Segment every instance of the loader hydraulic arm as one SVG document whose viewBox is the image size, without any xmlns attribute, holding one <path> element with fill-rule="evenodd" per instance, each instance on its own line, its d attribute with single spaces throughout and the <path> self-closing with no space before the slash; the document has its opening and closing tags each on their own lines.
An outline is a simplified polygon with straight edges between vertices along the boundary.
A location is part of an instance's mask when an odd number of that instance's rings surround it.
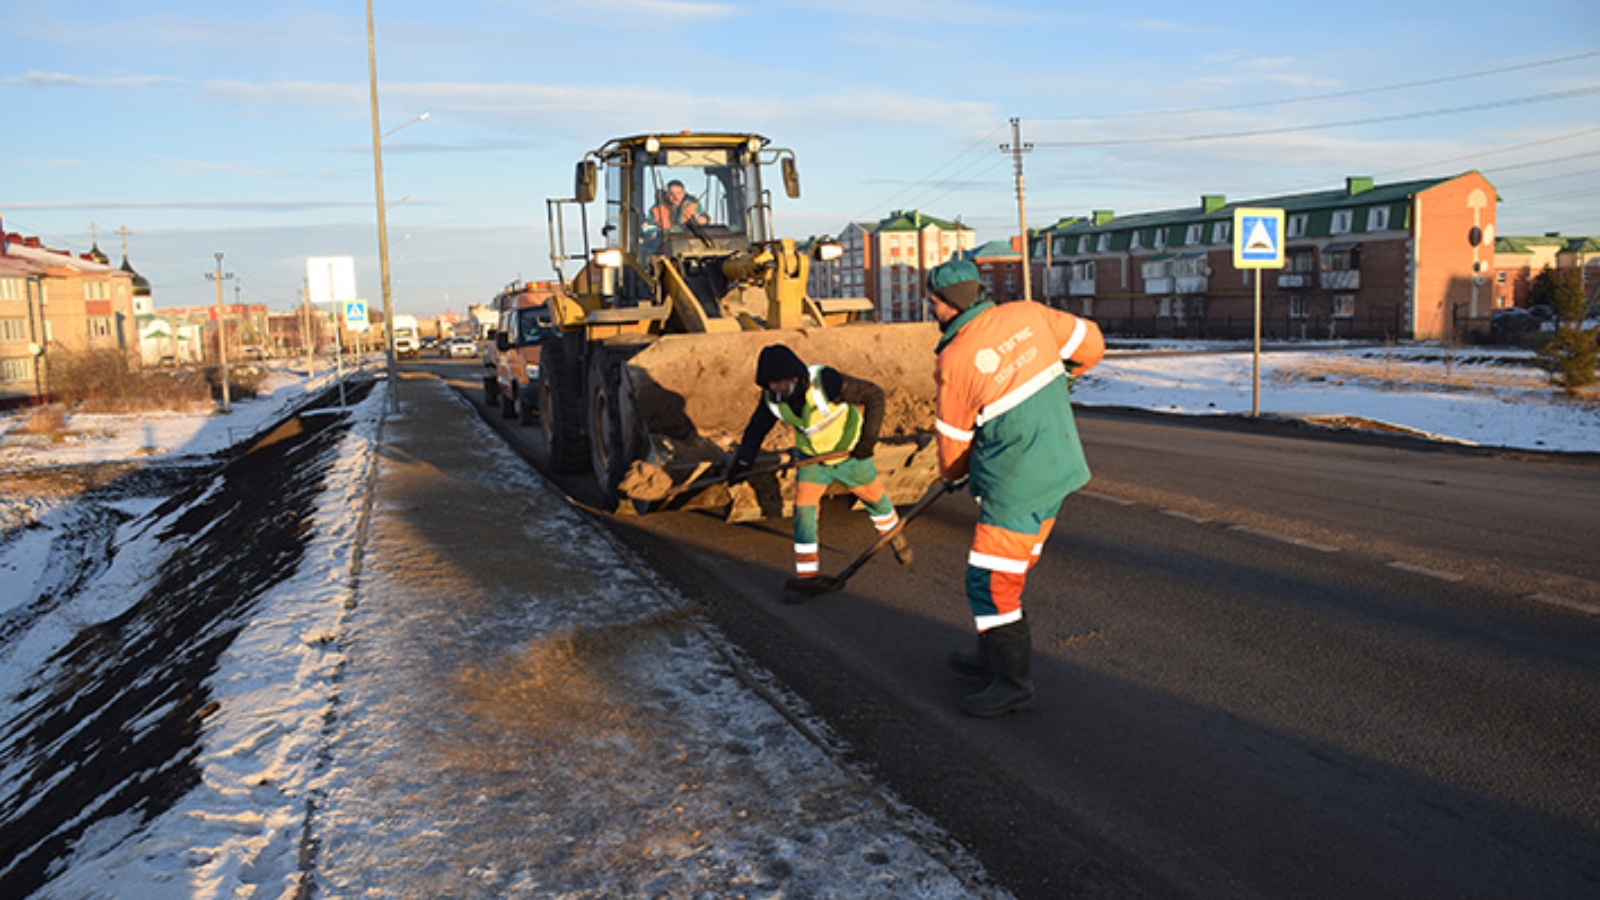
<svg viewBox="0 0 1600 900">
<path fill-rule="evenodd" d="M 752 247 L 749 251 L 735 255 L 723 263 L 723 271 L 730 281 L 742 281 L 763 286 L 768 298 L 767 328 L 789 329 L 802 327 L 805 314 L 805 294 L 809 271 L 809 257 L 797 250 L 792 239 L 785 238 Z"/>
</svg>

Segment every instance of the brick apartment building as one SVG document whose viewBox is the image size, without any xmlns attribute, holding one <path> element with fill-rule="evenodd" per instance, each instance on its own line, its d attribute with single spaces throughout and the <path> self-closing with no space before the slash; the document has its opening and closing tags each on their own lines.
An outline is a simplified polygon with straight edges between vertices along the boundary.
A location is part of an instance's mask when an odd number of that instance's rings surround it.
<svg viewBox="0 0 1600 900">
<path fill-rule="evenodd" d="M 866 297 L 872 302 L 877 320 L 887 322 L 921 321 L 928 319 L 925 284 L 928 270 L 977 244 L 975 231 L 968 226 L 915 211 L 898 210 L 876 223 L 850 223 L 838 236 L 844 252 L 840 259 L 813 265 L 808 285 L 810 295 L 821 298 Z"/>
<path fill-rule="evenodd" d="M 0 231 L 0 402 L 14 403 L 49 394 L 51 360 L 64 353 L 111 349 L 137 358 L 133 275 L 130 269 L 113 268 L 98 249 L 79 255 L 43 247 L 39 239 Z"/>
<path fill-rule="evenodd" d="M 1497 308 L 1528 305 L 1533 281 L 1547 268 L 1558 271 L 1574 268 L 1582 270 L 1584 294 L 1590 307 L 1600 303 L 1600 237 L 1565 237 L 1556 233 L 1535 237 L 1497 236 L 1494 251 L 1494 289 Z"/>
<path fill-rule="evenodd" d="M 1095 318 L 1110 334 L 1236 338 L 1251 333 L 1254 317 L 1253 271 L 1233 268 L 1231 228 L 1235 206 L 1281 208 L 1285 211 L 1285 268 L 1261 271 L 1263 335 L 1280 338 L 1439 339 L 1484 324 L 1497 303 L 1494 287 L 1496 191 L 1480 173 L 1470 172 L 1458 176 L 1385 184 L 1361 177 L 1348 178 L 1342 189 L 1229 202 L 1220 195 L 1203 195 L 1199 206 L 1118 217 L 1107 210 L 1060 223 L 1034 235 L 1030 250 L 1036 298 Z"/>
</svg>

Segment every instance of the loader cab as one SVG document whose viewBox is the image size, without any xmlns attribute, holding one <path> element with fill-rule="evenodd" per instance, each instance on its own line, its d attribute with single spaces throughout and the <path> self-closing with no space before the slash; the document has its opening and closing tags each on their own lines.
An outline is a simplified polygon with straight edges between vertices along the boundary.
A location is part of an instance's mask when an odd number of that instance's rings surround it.
<svg viewBox="0 0 1600 900">
<path fill-rule="evenodd" d="M 762 189 L 760 152 L 766 140 L 754 137 L 714 136 L 695 141 L 680 137 L 632 139 L 614 142 L 600 152 L 605 175 L 605 246 L 626 251 L 646 272 L 658 255 L 679 259 L 728 256 L 767 240 L 766 203 Z M 637 273 L 624 273 L 620 293 L 624 302 L 646 299 L 650 290 Z"/>
</svg>

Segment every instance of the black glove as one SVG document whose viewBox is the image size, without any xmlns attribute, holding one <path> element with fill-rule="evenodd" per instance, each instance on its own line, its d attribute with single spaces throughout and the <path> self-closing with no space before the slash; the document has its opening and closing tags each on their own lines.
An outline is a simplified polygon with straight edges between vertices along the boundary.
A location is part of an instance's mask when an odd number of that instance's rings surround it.
<svg viewBox="0 0 1600 900">
<path fill-rule="evenodd" d="M 875 446 L 874 442 L 860 441 L 852 450 L 850 455 L 852 459 L 863 460 L 870 459 L 874 456 Z"/>
<path fill-rule="evenodd" d="M 750 478 L 752 464 L 750 460 L 735 458 L 729 464 L 725 475 L 726 483 L 731 486 L 739 484 Z"/>
</svg>

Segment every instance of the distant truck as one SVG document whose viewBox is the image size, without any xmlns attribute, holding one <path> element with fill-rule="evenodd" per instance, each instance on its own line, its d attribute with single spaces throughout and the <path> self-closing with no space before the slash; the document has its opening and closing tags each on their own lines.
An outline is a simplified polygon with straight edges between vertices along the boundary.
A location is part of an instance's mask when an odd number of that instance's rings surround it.
<svg viewBox="0 0 1600 900">
<path fill-rule="evenodd" d="M 495 298 L 499 319 L 494 332 L 495 395 L 491 402 L 498 404 L 504 418 L 514 418 L 522 425 L 533 425 L 538 415 L 542 348 L 546 339 L 551 336 L 551 311 L 549 302 L 559 288 L 554 282 L 528 282 L 515 284 Z M 487 392 L 489 386 L 487 373 L 484 384 Z"/>
<path fill-rule="evenodd" d="M 411 315 L 395 314 L 391 327 L 394 350 L 397 356 L 419 359 L 421 354 L 421 346 L 417 318 Z"/>
</svg>

